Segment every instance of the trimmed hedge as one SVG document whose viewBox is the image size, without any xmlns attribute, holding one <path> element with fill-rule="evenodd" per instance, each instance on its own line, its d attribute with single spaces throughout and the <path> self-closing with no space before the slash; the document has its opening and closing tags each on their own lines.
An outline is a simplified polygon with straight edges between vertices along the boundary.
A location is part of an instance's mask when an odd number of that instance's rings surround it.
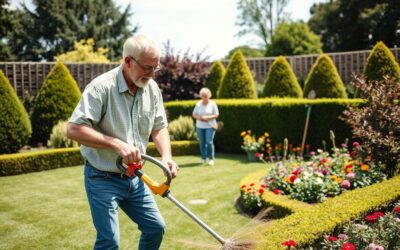
<svg viewBox="0 0 400 250">
<path fill-rule="evenodd" d="M 260 135 L 265 132 L 269 132 L 272 145 L 282 143 L 285 137 L 290 141 L 288 142 L 296 146 L 301 144 L 307 109 L 307 105 L 312 104 L 312 108 L 306 143 L 311 145 L 311 149 L 322 148 L 322 140 L 326 140 L 328 149 L 332 146 L 329 140 L 329 130 L 333 130 L 337 136 L 336 143 L 342 143 L 347 138 L 352 138 L 350 127 L 338 118 L 348 105 L 359 105 L 364 102 L 360 99 L 319 99 L 313 100 L 290 98 L 263 98 L 261 99 L 219 99 L 215 100 L 218 106 L 220 113 L 218 120 L 223 121 L 225 125 L 221 132 L 216 133 L 215 140 L 216 149 L 220 152 L 231 153 L 245 153 L 241 148 L 242 140 L 240 133 L 245 130 L 251 129 L 253 134 Z M 181 115 L 186 115 L 190 116 L 197 100 L 190 101 L 170 102 L 165 103 L 165 107 L 168 111 L 170 121 L 175 119 Z"/>
<path fill-rule="evenodd" d="M 80 90 L 76 82 L 65 65 L 61 63 L 57 63 L 53 67 L 46 77 L 46 78 L 37 95 L 34 103 L 31 116 L 32 130 L 32 135 L 31 142 L 33 146 L 40 142 L 46 145 L 53 127 L 60 121 L 68 120 L 80 98 L 81 94 Z"/>
<path fill-rule="evenodd" d="M 217 94 L 218 94 L 217 98 L 257 98 L 257 94 L 256 87 L 253 77 L 243 54 L 239 48 L 234 54 L 227 67 Z"/>
<path fill-rule="evenodd" d="M 21 102 L 18 98 L 10 82 L 6 77 L 0 69 L 0 154 L 7 153 L 15 153 L 23 146 L 27 143 L 32 132 L 31 123 L 28 115 L 24 107 Z"/>
<path fill-rule="evenodd" d="M 288 61 L 282 56 L 280 56 L 275 59 L 270 68 L 267 76 L 265 81 L 263 85 L 263 89 L 262 96 L 267 97 L 284 97 L 303 98 L 303 92 L 293 71 Z"/>
<path fill-rule="evenodd" d="M 333 231 L 336 227 L 344 224 L 352 219 L 361 218 L 367 213 L 390 206 L 394 202 L 400 199 L 400 175 L 390 179 L 367 187 L 344 192 L 339 196 L 330 199 L 323 203 L 314 206 L 306 204 L 303 207 L 301 204 L 289 202 L 285 203 L 283 198 L 278 199 L 284 203 L 277 202 L 273 197 L 280 197 L 270 192 L 264 192 L 263 199 L 279 210 L 281 206 L 291 211 L 295 210 L 294 213 L 282 219 L 276 220 L 250 229 L 247 234 L 253 238 L 256 237 L 260 243 L 256 249 L 286 249 L 281 243 L 290 239 L 295 240 L 299 246 L 303 246 L 310 245 L 324 235 Z M 265 173 L 259 172 L 258 173 L 244 179 L 255 181 L 260 179 Z"/>
<path fill-rule="evenodd" d="M 0 176 L 5 176 L 22 174 L 60 168 L 80 165 L 84 162 L 80 152 L 79 148 L 64 148 L 62 149 L 52 149 L 40 151 L 24 153 L 0 155 Z M 180 155 L 195 155 L 199 154 L 199 147 L 197 141 L 175 141 L 171 143 L 173 155 L 177 156 Z M 159 156 L 154 143 L 149 143 L 147 154 L 155 156 Z"/>
</svg>

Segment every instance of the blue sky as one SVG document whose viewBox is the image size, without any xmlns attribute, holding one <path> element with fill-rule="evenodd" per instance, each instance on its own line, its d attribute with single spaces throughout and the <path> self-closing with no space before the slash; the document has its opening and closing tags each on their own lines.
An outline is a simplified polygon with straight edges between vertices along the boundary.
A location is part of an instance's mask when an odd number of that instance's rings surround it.
<svg viewBox="0 0 400 250">
<path fill-rule="evenodd" d="M 163 43 L 169 40 L 175 51 L 190 49 L 191 53 L 195 54 L 205 49 L 204 55 L 210 56 L 210 59 L 219 59 L 227 55 L 230 50 L 237 46 L 246 44 L 252 46 L 257 45 L 258 41 L 256 37 L 251 36 L 241 37 L 235 36 L 240 28 L 234 24 L 238 13 L 236 7 L 237 0 L 137 0 L 133 1 L 121 0 L 113 0 L 117 5 L 125 8 L 130 2 L 133 14 L 131 23 L 140 25 L 139 32 L 147 35 L 157 42 L 162 47 Z M 286 10 L 293 20 L 302 20 L 307 21 L 310 16 L 309 10 L 313 3 L 322 2 L 326 2 L 326 0 L 290 0 Z M 12 0 L 12 7 L 22 1 L 31 2 L 28 0 Z"/>
</svg>

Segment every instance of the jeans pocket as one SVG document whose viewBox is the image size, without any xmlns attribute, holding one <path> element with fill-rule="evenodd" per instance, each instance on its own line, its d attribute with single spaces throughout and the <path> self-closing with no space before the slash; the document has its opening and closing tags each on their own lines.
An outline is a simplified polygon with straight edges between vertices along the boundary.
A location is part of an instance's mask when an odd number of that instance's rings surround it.
<svg viewBox="0 0 400 250">
<path fill-rule="evenodd" d="M 108 173 L 98 170 L 95 168 L 91 166 L 87 166 L 86 164 L 86 168 L 88 168 L 87 175 L 88 179 L 93 180 L 103 180 L 109 178 L 109 177 Z"/>
</svg>

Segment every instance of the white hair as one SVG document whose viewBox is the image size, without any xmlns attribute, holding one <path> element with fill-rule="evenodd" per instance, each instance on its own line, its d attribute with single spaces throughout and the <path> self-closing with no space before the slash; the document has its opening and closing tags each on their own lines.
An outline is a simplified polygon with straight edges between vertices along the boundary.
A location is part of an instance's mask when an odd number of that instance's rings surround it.
<svg viewBox="0 0 400 250">
<path fill-rule="evenodd" d="M 142 34 L 138 34 L 131 37 L 126 40 L 123 46 L 123 58 L 128 57 L 126 56 L 131 56 L 136 59 L 139 60 L 142 54 L 145 53 L 154 53 L 159 56 L 160 56 L 160 50 L 157 44 L 146 36 Z"/>
<path fill-rule="evenodd" d="M 201 96 L 206 95 L 209 97 L 207 98 L 211 98 L 212 94 L 210 90 L 211 89 L 209 89 L 205 87 L 201 88 L 201 89 L 199 93 L 200 98 Z"/>
</svg>

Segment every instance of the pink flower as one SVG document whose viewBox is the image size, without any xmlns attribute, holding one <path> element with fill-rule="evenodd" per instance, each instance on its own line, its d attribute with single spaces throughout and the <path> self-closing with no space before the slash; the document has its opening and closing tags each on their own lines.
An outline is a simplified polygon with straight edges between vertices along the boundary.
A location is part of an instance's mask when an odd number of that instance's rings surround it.
<svg viewBox="0 0 400 250">
<path fill-rule="evenodd" d="M 339 233 L 338 238 L 345 240 L 347 240 L 349 237 L 345 234 L 340 234 Z"/>
<path fill-rule="evenodd" d="M 256 154 L 255 152 L 255 155 L 258 159 L 261 155 L 261 153 L 257 152 Z"/>
<path fill-rule="evenodd" d="M 356 174 L 353 172 L 351 172 L 346 175 L 348 179 L 354 179 Z"/>
<path fill-rule="evenodd" d="M 373 243 L 369 244 L 368 249 L 371 250 L 384 250 L 384 246 L 383 248 L 382 246 L 381 246 Z"/>
<path fill-rule="evenodd" d="M 360 144 L 356 141 L 354 142 L 353 143 L 353 147 L 358 147 Z"/>
<path fill-rule="evenodd" d="M 341 184 L 342 187 L 346 189 L 350 188 L 350 184 L 351 185 L 349 181 L 347 180 L 343 180 Z"/>
</svg>

